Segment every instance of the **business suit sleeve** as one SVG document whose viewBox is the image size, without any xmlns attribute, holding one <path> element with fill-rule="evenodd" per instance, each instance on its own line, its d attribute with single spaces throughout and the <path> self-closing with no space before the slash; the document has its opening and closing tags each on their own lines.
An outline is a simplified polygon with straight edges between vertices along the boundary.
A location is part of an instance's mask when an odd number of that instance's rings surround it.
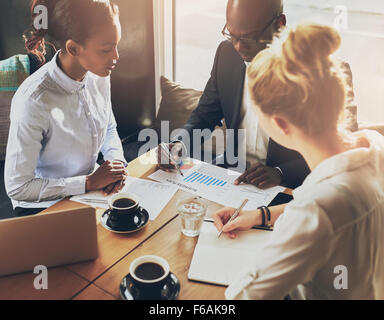
<svg viewBox="0 0 384 320">
<path fill-rule="evenodd" d="M 272 167 L 277 167 L 281 170 L 282 174 L 282 185 L 293 189 L 301 185 L 306 177 L 310 172 L 310 170 L 306 162 L 302 156 L 296 151 L 288 149 L 278 144 L 274 140 L 270 139 L 268 149 L 267 162 L 267 166 Z"/>
<path fill-rule="evenodd" d="M 297 158 L 297 160 L 287 161 L 289 162 L 282 163 L 278 166 L 282 173 L 282 185 L 290 188 L 294 189 L 302 184 L 306 177 L 310 172 L 310 170 L 307 164 L 303 158 Z"/>
<path fill-rule="evenodd" d="M 193 129 L 208 129 L 212 132 L 216 126 L 221 126 L 222 124 L 221 120 L 224 118 L 217 84 L 218 80 L 217 76 L 218 74 L 218 68 L 222 45 L 220 45 L 217 50 L 210 78 L 207 83 L 198 105 L 191 115 L 187 123 L 184 125 L 183 130 L 178 131 L 176 135 L 171 140 L 175 140 L 189 141 L 191 146 L 193 145 L 192 139 L 193 135 L 192 136 Z"/>
</svg>

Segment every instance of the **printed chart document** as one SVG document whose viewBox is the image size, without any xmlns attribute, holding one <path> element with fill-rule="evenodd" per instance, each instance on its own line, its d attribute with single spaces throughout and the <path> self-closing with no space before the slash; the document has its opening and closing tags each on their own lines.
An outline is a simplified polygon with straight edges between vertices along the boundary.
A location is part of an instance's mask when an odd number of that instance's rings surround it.
<svg viewBox="0 0 384 320">
<path fill-rule="evenodd" d="M 174 186 L 128 176 L 126 179 L 125 185 L 121 192 L 127 192 L 136 195 L 139 199 L 140 205 L 148 211 L 150 220 L 154 220 L 170 200 L 179 188 Z M 71 197 L 70 200 L 75 201 L 96 207 L 108 209 L 108 200 L 109 196 L 105 196 L 99 191 L 94 191 L 84 194 Z"/>
<path fill-rule="evenodd" d="M 249 200 L 244 209 L 251 210 L 263 205 L 268 205 L 278 193 L 284 191 L 284 187 L 279 186 L 263 190 L 251 185 L 244 184 L 234 185 L 234 182 L 241 174 L 235 171 L 226 169 L 203 162 L 197 162 L 188 169 L 182 170 L 184 177 L 177 173 L 177 171 L 171 172 L 167 172 L 159 170 L 148 177 L 151 179 L 176 186 L 181 189 L 198 195 L 204 198 L 226 206 L 234 207 L 238 207 L 246 197 Z"/>
<path fill-rule="evenodd" d="M 271 231 L 252 229 L 247 231 L 239 232 L 237 238 L 233 239 L 229 239 L 223 235 L 218 239 L 218 232 L 213 223 L 205 221 L 202 226 L 191 263 L 188 275 L 188 279 L 198 281 L 228 286 L 236 275 L 236 271 L 239 271 L 257 259 L 258 253 L 263 247 L 269 239 L 272 233 Z"/>
</svg>

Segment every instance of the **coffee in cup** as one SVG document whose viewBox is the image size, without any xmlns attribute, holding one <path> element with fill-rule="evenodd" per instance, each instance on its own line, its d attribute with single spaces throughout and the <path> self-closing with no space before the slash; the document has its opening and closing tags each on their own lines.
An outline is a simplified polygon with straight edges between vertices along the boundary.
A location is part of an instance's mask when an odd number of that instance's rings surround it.
<svg viewBox="0 0 384 320">
<path fill-rule="evenodd" d="M 112 195 L 108 200 L 109 210 L 109 223 L 112 227 L 117 228 L 122 226 L 126 227 L 132 225 L 133 229 L 135 225 L 139 225 L 141 221 L 141 215 L 139 209 L 139 201 L 136 195 L 124 192 L 123 192 Z"/>
<path fill-rule="evenodd" d="M 160 294 L 161 287 L 164 285 L 164 281 L 170 272 L 170 268 L 168 262 L 163 258 L 158 256 L 152 255 L 146 255 L 138 258 L 133 261 L 130 266 L 130 274 L 134 281 L 137 286 L 142 289 L 144 293 L 152 297 Z M 144 290 L 149 289 L 146 291 Z"/>
<path fill-rule="evenodd" d="M 139 265 L 138 265 L 134 271 L 134 273 L 139 279 L 152 281 L 160 278 L 164 276 L 165 272 L 164 268 L 159 264 L 154 262 L 145 262 Z"/>
<path fill-rule="evenodd" d="M 115 208 L 125 209 L 123 208 L 129 208 L 136 205 L 136 201 L 130 198 L 120 198 L 116 200 L 112 203 L 112 206 Z"/>
</svg>

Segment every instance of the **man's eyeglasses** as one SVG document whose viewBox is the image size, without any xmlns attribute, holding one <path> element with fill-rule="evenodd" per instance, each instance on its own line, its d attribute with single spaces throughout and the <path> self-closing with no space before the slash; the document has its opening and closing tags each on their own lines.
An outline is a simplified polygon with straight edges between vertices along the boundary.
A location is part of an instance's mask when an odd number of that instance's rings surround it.
<svg viewBox="0 0 384 320">
<path fill-rule="evenodd" d="M 253 46 L 259 44 L 267 44 L 272 42 L 272 40 L 264 40 L 259 38 L 263 35 L 263 34 L 280 16 L 275 16 L 260 33 L 260 36 L 255 38 L 256 37 L 237 37 L 233 35 L 229 32 L 227 28 L 227 24 L 226 23 L 222 31 L 222 35 L 228 40 L 232 42 L 235 46 L 240 40 L 244 45 Z"/>
</svg>

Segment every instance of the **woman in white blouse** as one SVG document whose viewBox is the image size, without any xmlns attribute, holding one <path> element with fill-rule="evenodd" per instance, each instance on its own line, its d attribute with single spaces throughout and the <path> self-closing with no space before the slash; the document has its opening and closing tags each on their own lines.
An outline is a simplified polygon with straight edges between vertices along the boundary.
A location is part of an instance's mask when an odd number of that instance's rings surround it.
<svg viewBox="0 0 384 320">
<path fill-rule="evenodd" d="M 117 46 L 121 38 L 121 30 L 118 7 L 107 0 L 33 0 L 31 6 L 32 18 L 34 27 L 31 33 L 25 37 L 27 50 L 40 56 L 43 64 L 45 51 L 44 39 L 48 34 L 61 48 L 50 61 L 24 81 L 15 94 L 11 108 L 11 123 L 5 163 L 5 183 L 7 192 L 12 201 L 17 216 L 36 213 L 65 197 L 101 189 L 107 194 L 118 191 L 124 184 L 126 162 L 123 153 L 122 145 L 116 130 L 116 122 L 111 108 L 110 75 L 118 60 Z M 48 29 L 39 28 L 35 20 L 40 19 L 35 12 L 41 13 L 41 5 L 48 9 Z M 98 152 L 102 152 L 105 162 L 95 171 Z"/>
<path fill-rule="evenodd" d="M 337 32 L 330 27 L 313 24 L 304 24 L 290 30 L 285 29 L 270 47 L 255 57 L 248 72 L 250 93 L 262 127 L 275 141 L 302 154 L 311 169 L 311 173 L 300 187 L 293 191 L 294 199 L 288 204 L 269 208 L 274 229 L 268 242 L 254 259 L 254 263 L 246 267 L 226 290 L 226 298 L 231 299 L 280 299 L 288 295 L 296 299 L 384 299 L 384 137 L 375 132 L 367 131 L 349 133 L 338 127 L 345 100 L 345 82 L 340 67 L 331 55 L 340 47 L 341 39 Z M 244 211 L 232 222 L 226 223 L 235 210 L 225 207 L 214 215 L 216 228 L 231 238 L 236 238 L 237 230 L 246 230 L 253 226 L 262 224 L 263 216 L 261 209 L 254 211 Z"/>
</svg>

